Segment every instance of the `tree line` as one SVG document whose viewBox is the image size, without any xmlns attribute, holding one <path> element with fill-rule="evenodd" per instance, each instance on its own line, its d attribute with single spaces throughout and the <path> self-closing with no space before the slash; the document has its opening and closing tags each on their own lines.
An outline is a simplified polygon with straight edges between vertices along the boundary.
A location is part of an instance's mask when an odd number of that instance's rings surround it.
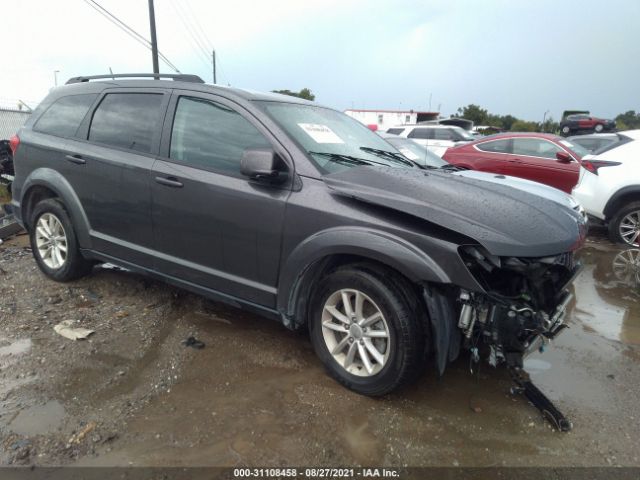
<svg viewBox="0 0 640 480">
<path fill-rule="evenodd" d="M 512 115 L 499 115 L 493 114 L 475 104 L 470 104 L 464 107 L 460 107 L 457 111 L 457 116 L 473 121 L 476 126 L 482 126 L 486 125 L 505 131 L 517 131 L 521 132 L 525 131 L 554 133 L 559 131 L 559 122 L 555 121 L 551 116 L 545 118 L 544 122 L 528 121 L 520 119 Z M 630 110 L 615 117 L 616 125 L 618 130 L 640 129 L 640 112 Z"/>
</svg>

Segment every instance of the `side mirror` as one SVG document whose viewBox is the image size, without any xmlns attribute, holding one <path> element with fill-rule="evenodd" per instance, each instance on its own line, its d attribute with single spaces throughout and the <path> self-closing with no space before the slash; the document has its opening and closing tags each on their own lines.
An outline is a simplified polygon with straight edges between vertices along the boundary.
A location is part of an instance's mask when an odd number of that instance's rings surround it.
<svg viewBox="0 0 640 480">
<path fill-rule="evenodd" d="M 572 160 L 571 156 L 566 152 L 562 151 L 556 153 L 556 158 L 558 162 L 563 163 L 570 163 Z"/>
<path fill-rule="evenodd" d="M 283 167 L 283 162 L 273 149 L 246 149 L 243 153 L 240 164 L 240 168 L 241 174 L 246 176 L 253 180 L 268 183 L 281 183 L 286 180 L 287 175 Z"/>
</svg>

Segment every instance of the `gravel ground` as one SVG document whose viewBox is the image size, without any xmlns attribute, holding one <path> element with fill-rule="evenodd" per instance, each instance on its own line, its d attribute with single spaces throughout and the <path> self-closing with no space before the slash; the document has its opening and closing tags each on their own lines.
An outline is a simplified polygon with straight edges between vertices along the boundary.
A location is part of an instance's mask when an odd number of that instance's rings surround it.
<svg viewBox="0 0 640 480">
<path fill-rule="evenodd" d="M 625 249 L 611 246 L 602 238 L 591 239 L 581 253 L 586 268 L 576 282 L 576 299 L 568 321 L 572 328 L 562 334 L 546 353 L 529 358 L 526 365 L 537 385 L 550 396 L 575 424 L 569 434 L 556 433 L 523 398 L 509 395 L 510 382 L 505 372 L 483 366 L 478 374 L 470 374 L 466 355 L 449 368 L 442 379 L 429 372 L 413 386 L 380 399 L 365 398 L 348 391 L 326 376 L 305 335 L 288 331 L 281 325 L 121 270 L 97 267 L 91 276 L 66 285 L 47 280 L 37 269 L 24 235 L 0 245 L 0 463 L 4 465 L 75 465 L 222 466 L 247 465 L 530 466 L 579 466 L 640 465 L 636 441 L 640 436 L 640 373 L 640 300 L 638 274 L 619 268 L 620 256 L 629 255 Z M 71 341 L 55 333 L 53 327 L 65 319 L 96 332 L 86 340 Z M 205 343 L 204 349 L 187 348 L 182 342 L 191 335 Z"/>
</svg>

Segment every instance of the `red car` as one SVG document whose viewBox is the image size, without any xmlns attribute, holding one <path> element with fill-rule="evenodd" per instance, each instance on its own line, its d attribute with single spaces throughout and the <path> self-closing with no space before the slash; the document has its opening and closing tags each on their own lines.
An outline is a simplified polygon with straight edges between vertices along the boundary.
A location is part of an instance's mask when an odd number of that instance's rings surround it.
<svg viewBox="0 0 640 480">
<path fill-rule="evenodd" d="M 555 135 L 539 133 L 505 133 L 482 138 L 470 143 L 448 149 L 443 156 L 445 160 L 454 165 L 474 170 L 514 176 L 539 182 L 570 193 L 573 186 L 577 183 L 581 158 L 589 152 L 582 147 Z"/>
</svg>

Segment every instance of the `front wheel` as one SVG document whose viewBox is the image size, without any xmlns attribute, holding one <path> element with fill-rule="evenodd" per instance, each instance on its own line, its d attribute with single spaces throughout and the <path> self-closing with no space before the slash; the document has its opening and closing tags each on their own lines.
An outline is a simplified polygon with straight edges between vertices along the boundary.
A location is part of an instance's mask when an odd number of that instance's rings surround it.
<svg viewBox="0 0 640 480">
<path fill-rule="evenodd" d="M 56 199 L 47 199 L 37 204 L 34 209 L 29 231 L 31 247 L 35 259 L 41 271 L 50 278 L 57 281 L 64 282 L 76 279 L 86 274 L 91 270 L 92 264 L 81 255 L 73 226 L 69 216 L 62 203 Z"/>
<path fill-rule="evenodd" d="M 602 124 L 598 124 L 594 127 L 594 131 L 597 133 L 601 133 L 604 129 L 604 126 Z"/>
<path fill-rule="evenodd" d="M 631 202 L 623 207 L 613 216 L 609 222 L 609 236 L 612 241 L 618 243 L 624 243 L 636 247 L 640 246 L 640 202 Z"/>
<path fill-rule="evenodd" d="M 360 394 L 375 396 L 386 394 L 415 378 L 423 365 L 425 341 L 422 325 L 404 292 L 400 291 L 392 274 L 384 275 L 374 270 L 356 267 L 340 268 L 322 279 L 312 301 L 309 321 L 311 337 L 314 349 L 332 377 L 342 384 Z"/>
<path fill-rule="evenodd" d="M 563 126 L 561 130 L 564 135 L 569 135 L 571 130 L 569 126 Z"/>
</svg>

